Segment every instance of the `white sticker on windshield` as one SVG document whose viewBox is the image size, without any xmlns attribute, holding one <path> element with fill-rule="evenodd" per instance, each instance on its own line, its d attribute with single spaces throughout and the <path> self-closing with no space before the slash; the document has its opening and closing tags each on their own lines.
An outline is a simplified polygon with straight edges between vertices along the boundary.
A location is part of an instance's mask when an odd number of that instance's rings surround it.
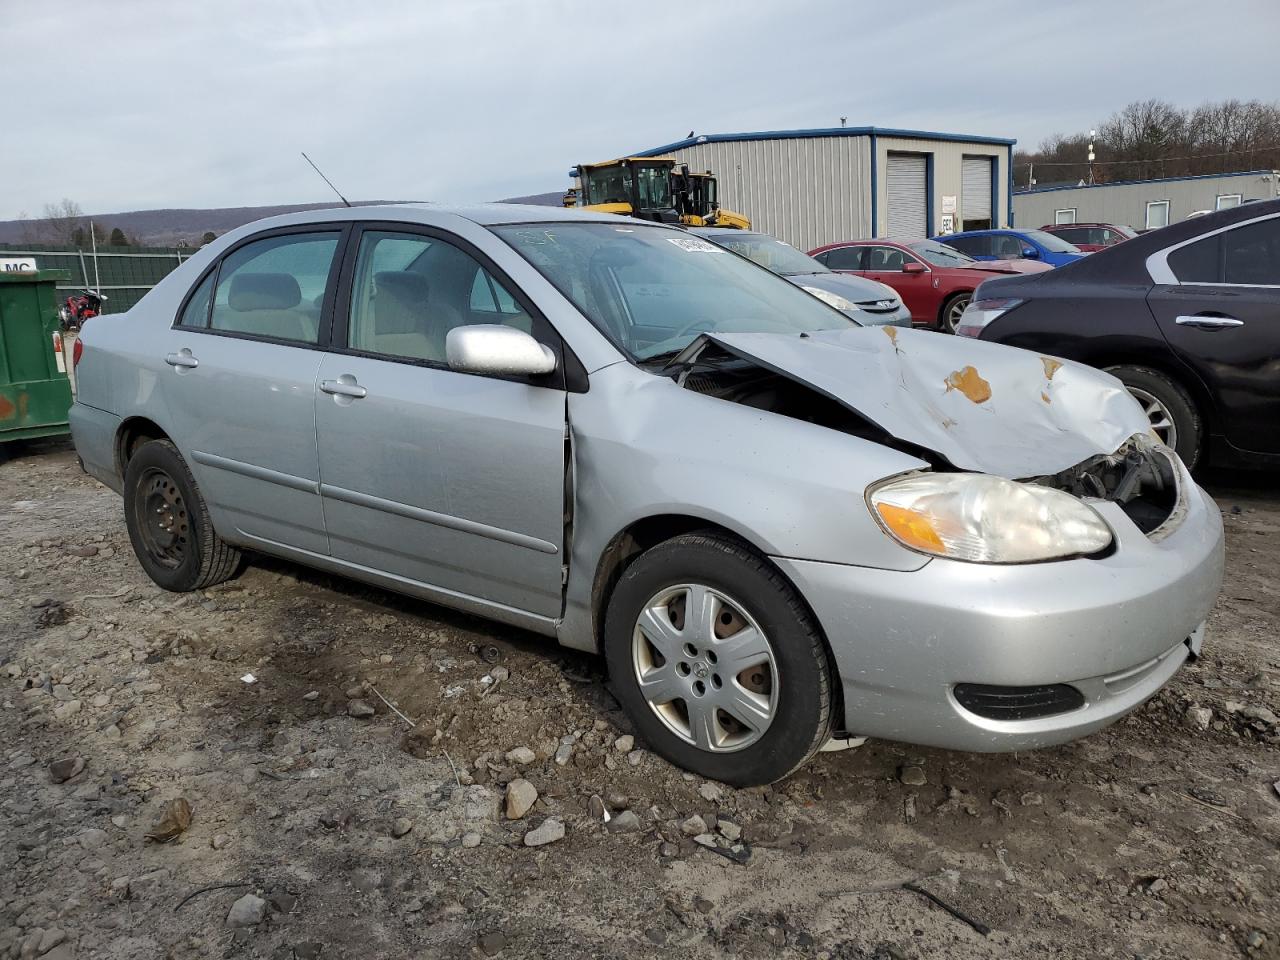
<svg viewBox="0 0 1280 960">
<path fill-rule="evenodd" d="M 687 252 L 722 253 L 727 253 L 725 249 L 702 239 L 689 237 L 675 237 L 666 239 Z"/>
</svg>

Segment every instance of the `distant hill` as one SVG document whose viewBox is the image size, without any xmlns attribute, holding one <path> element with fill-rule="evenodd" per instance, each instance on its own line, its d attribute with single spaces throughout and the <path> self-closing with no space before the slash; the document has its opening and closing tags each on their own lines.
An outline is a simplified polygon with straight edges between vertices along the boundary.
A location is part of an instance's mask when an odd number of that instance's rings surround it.
<svg viewBox="0 0 1280 960">
<path fill-rule="evenodd" d="M 212 232 L 218 235 L 255 220 L 292 212 L 335 208 L 341 205 L 338 201 L 322 203 L 203 209 L 165 209 L 86 215 L 85 221 L 91 220 L 106 232 L 118 227 L 135 242 L 148 246 L 175 246 L 182 240 L 196 247 L 204 233 Z M 0 243 L 48 242 L 48 238 L 38 236 L 39 220 L 0 221 Z M 559 206 L 563 191 L 508 199 L 503 202 Z M 404 201 L 367 200 L 352 202 L 356 205 L 394 203 Z"/>
</svg>

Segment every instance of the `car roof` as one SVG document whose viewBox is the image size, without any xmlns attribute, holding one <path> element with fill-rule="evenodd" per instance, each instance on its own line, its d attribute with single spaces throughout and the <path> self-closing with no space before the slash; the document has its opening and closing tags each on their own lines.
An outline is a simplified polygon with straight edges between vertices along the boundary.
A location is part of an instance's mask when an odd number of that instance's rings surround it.
<svg viewBox="0 0 1280 960">
<path fill-rule="evenodd" d="M 690 227 L 689 232 L 699 235 L 711 237 L 762 237 L 768 239 L 778 239 L 760 231 L 721 227 Z"/>
<path fill-rule="evenodd" d="M 1043 226 L 1038 229 L 1048 232 L 1058 229 L 1080 227 L 1092 227 L 1115 228 L 1123 226 L 1122 225 L 1106 222 L 1071 222 L 1073 223 L 1051 224 Z"/>
<path fill-rule="evenodd" d="M 254 232 L 264 228 L 321 222 L 339 222 L 353 220 L 391 220 L 435 225 L 454 216 L 483 226 L 523 223 L 588 222 L 616 222 L 620 219 L 655 226 L 659 224 L 581 209 L 521 204 L 494 203 L 454 204 L 421 202 L 412 203 L 375 204 L 301 211 L 263 219 L 246 225 Z"/>
</svg>

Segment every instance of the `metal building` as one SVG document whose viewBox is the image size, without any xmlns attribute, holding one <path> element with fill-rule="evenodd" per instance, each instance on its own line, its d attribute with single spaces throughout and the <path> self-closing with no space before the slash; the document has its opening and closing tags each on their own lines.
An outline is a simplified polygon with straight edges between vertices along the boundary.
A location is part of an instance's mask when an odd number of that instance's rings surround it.
<svg viewBox="0 0 1280 960">
<path fill-rule="evenodd" d="M 699 135 L 631 155 L 636 156 L 672 155 L 695 171 L 710 170 L 718 176 L 720 204 L 750 217 L 755 227 L 805 250 L 834 241 L 878 237 L 912 240 L 946 231 L 1009 225 L 1013 139 L 870 127 L 833 128 Z"/>
<path fill-rule="evenodd" d="M 1138 230 L 1153 229 L 1185 219 L 1192 214 L 1229 208 L 1253 200 L 1271 199 L 1280 196 L 1280 171 L 1260 170 L 1251 172 L 1189 176 L 1077 186 L 1050 186 L 1016 191 L 1014 195 L 1015 222 L 1019 227 L 1036 228 L 1044 225 L 1079 222 L 1126 225 Z"/>
</svg>

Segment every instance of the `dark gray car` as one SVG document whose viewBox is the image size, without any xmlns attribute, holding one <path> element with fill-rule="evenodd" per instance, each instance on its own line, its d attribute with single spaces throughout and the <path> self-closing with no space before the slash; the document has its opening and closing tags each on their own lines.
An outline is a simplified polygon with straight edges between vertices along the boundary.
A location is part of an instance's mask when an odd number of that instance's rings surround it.
<svg viewBox="0 0 1280 960">
<path fill-rule="evenodd" d="M 911 315 L 896 291 L 884 284 L 867 278 L 834 272 L 823 264 L 781 240 L 767 234 L 728 228 L 696 228 L 691 231 L 778 274 L 864 325 L 912 327 Z"/>
</svg>

